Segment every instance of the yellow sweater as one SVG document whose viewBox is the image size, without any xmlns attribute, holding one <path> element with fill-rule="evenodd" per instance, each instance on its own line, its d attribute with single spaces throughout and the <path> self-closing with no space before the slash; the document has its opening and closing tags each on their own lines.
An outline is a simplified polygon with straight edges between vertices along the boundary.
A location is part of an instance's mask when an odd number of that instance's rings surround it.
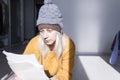
<svg viewBox="0 0 120 80">
<path fill-rule="evenodd" d="M 45 72 L 49 78 L 55 76 L 56 76 L 58 80 L 71 80 L 72 73 L 72 69 L 74 65 L 74 60 L 75 50 L 75 46 L 73 42 L 70 38 L 66 36 L 65 38 L 66 40 L 66 44 L 64 49 L 63 50 L 61 57 L 58 59 L 57 56 L 56 56 L 54 51 L 50 51 L 46 54 L 44 58 L 42 57 L 41 56 L 40 50 L 38 42 L 40 36 L 38 35 L 36 36 L 32 39 L 31 39 L 26 48 L 24 52 L 24 54 L 30 54 L 34 53 L 36 56 L 36 57 L 40 64 L 42 64 L 44 68 Z"/>
</svg>

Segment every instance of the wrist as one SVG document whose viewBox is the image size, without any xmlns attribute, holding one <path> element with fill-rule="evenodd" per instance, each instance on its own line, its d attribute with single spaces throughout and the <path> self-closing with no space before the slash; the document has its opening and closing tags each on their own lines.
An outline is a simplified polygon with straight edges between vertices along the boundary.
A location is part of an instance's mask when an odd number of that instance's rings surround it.
<svg viewBox="0 0 120 80">
<path fill-rule="evenodd" d="M 49 79 L 51 80 L 58 80 L 57 77 L 58 76 L 54 76 Z"/>
</svg>

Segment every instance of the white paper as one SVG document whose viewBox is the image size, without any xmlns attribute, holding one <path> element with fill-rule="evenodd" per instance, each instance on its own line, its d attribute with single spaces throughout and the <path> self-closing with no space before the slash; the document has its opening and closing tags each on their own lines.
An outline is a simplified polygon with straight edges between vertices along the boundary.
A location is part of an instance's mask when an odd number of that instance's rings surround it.
<svg viewBox="0 0 120 80">
<path fill-rule="evenodd" d="M 46 75 L 44 71 L 43 66 L 39 64 L 34 54 L 26 55 L 19 54 L 15 54 L 10 52 L 3 51 L 4 55 L 5 54 L 8 61 L 8 63 L 10 67 L 17 76 L 18 76 L 23 80 L 49 80 L 49 79 Z"/>
</svg>

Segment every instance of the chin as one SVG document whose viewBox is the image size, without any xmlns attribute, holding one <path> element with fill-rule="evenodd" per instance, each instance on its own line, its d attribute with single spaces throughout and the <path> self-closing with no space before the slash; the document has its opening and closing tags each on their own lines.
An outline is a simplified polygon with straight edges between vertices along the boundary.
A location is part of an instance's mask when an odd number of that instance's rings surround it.
<svg viewBox="0 0 120 80">
<path fill-rule="evenodd" d="M 49 46 L 53 44 L 54 43 L 47 43 L 45 44 Z"/>
<path fill-rule="evenodd" d="M 44 43 L 49 46 L 53 45 L 55 43 L 53 41 L 49 41 L 49 42 Z"/>
</svg>

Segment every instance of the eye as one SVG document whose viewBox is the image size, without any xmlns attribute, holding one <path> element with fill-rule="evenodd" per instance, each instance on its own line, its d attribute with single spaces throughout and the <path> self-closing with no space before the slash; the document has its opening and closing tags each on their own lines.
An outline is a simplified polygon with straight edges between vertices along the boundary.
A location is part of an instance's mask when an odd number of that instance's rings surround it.
<svg viewBox="0 0 120 80">
<path fill-rule="evenodd" d="M 42 29 L 38 31 L 40 32 L 41 33 L 45 30 Z"/>
<path fill-rule="evenodd" d="M 52 32 L 54 30 L 52 29 L 47 29 L 48 32 Z"/>
</svg>

